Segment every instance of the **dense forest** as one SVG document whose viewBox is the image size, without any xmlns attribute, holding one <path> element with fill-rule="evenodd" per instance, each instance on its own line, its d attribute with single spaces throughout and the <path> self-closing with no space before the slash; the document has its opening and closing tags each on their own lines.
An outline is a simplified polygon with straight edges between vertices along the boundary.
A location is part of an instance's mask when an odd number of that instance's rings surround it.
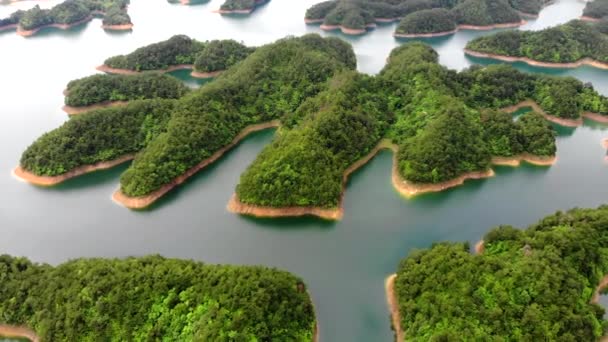
<svg viewBox="0 0 608 342">
<path fill-rule="evenodd" d="M 127 12 L 127 6 L 130 0 L 67 0 L 49 9 L 41 9 L 38 5 L 26 11 L 21 10 L 14 13 L 8 18 L 0 20 L 0 27 L 8 25 L 18 24 L 20 30 L 35 30 L 46 25 L 57 24 L 68 25 L 77 23 L 92 17 L 94 15 L 102 15 L 104 25 L 118 25 L 131 24 L 131 20 Z"/>
<path fill-rule="evenodd" d="M 167 40 L 139 48 L 128 54 L 111 57 L 105 60 L 104 65 L 112 68 L 138 71 L 161 70 L 174 66 L 183 64 L 194 65 L 194 71 L 207 72 L 222 71 L 244 59 L 255 50 L 233 40 L 218 40 L 201 42 L 183 35 L 176 35 Z"/>
<path fill-rule="evenodd" d="M 608 18 L 608 0 L 594 0 L 586 3 L 586 5 L 583 12 L 583 16 L 596 19 Z"/>
<path fill-rule="evenodd" d="M 601 25 L 578 20 L 574 20 L 564 24 L 537 31 L 506 31 L 487 36 L 477 38 L 468 42 L 466 48 L 473 51 L 503 56 L 524 57 L 537 61 L 555 63 L 566 63 L 575 62 L 584 58 L 591 58 L 601 62 L 608 63 L 608 35 L 602 33 Z"/>
<path fill-rule="evenodd" d="M 249 12 L 254 10 L 258 6 L 270 0 L 226 0 L 220 7 L 220 11 L 247 11 Z"/>
<path fill-rule="evenodd" d="M 155 112 L 150 109 L 160 105 L 151 100 L 143 100 L 129 106 L 86 114 L 43 136 L 27 149 L 22 158 L 21 167 L 37 175 L 60 175 L 75 167 L 139 152 L 131 166 L 121 177 L 121 192 L 132 197 L 145 196 L 167 184 L 230 143 L 245 126 L 281 119 L 282 127 L 274 140 L 244 173 L 236 190 L 238 196 L 244 203 L 268 206 L 314 206 L 333 208 L 340 202 L 342 187 L 342 175 L 347 168 L 370 151 L 384 138 L 398 146 L 397 169 L 401 177 L 411 183 L 440 183 L 468 173 L 488 170 L 493 157 L 518 157 L 523 154 L 551 157 L 555 155 L 555 133 L 540 114 L 528 113 L 514 121 L 511 116 L 497 110 L 532 99 L 548 114 L 562 118 L 579 118 L 583 112 L 608 113 L 608 99 L 576 79 L 523 73 L 508 65 L 477 66 L 458 72 L 440 66 L 436 51 L 423 43 L 409 43 L 393 50 L 386 66 L 377 77 L 366 76 L 355 73 L 356 60 L 351 47 L 339 39 L 307 35 L 299 38 L 287 38 L 257 49 L 214 81 L 175 100 L 156 101 L 166 107 Z"/>
<path fill-rule="evenodd" d="M 471 255 L 469 243 L 436 243 L 429 249 L 415 251 L 400 262 L 395 283 L 395 290 L 402 328 L 409 341 L 441 341 L 494 340 L 517 341 L 596 341 L 608 331 L 608 322 L 603 319 L 604 309 L 599 305 L 590 303 L 595 289 L 608 270 L 608 205 L 595 209 L 575 209 L 565 212 L 558 212 L 523 230 L 507 226 L 496 227 L 485 235 L 483 254 Z"/>
<path fill-rule="evenodd" d="M 436 33 L 451 31 L 457 25 L 464 25 L 485 26 L 497 24 L 516 24 L 521 22 L 521 13 L 536 15 L 545 4 L 545 0 L 522 1 L 492 0 L 375 0 L 369 1 L 355 0 L 329 0 L 314 5 L 306 11 L 305 20 L 310 23 L 321 22 L 328 27 L 339 26 L 349 29 L 362 30 L 369 26 L 373 26 L 377 20 L 401 20 L 396 34 Z"/>
<path fill-rule="evenodd" d="M 312 303 L 301 279 L 287 272 L 260 266 L 210 265 L 188 260 L 168 259 L 159 256 L 119 259 L 75 259 L 54 267 L 49 265 L 32 263 L 27 259 L 1 255 L 0 260 L 0 311 L 1 323 L 29 327 L 39 335 L 42 341 L 277 341 L 312 341 L 315 328 L 315 316 Z"/>
<path fill-rule="evenodd" d="M 181 81 L 173 77 L 166 75 L 152 72 L 133 75 L 116 75 L 98 74 L 75 80 L 69 82 L 66 89 L 68 94 L 65 98 L 65 104 L 74 107 L 86 106 L 111 101 L 126 101 L 142 99 L 152 99 L 156 98 L 175 99 L 179 98 L 186 94 L 189 90 Z"/>
</svg>

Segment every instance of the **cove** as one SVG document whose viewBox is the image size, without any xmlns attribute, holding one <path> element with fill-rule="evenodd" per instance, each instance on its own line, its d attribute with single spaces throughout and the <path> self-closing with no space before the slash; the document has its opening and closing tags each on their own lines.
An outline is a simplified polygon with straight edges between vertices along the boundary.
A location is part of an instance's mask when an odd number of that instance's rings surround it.
<svg viewBox="0 0 608 342">
<path fill-rule="evenodd" d="M 0 34 L 0 46 L 11 48 L 0 59 L 0 73 L 5 81 L 0 83 L 0 186 L 3 190 L 0 202 L 0 253 L 27 256 L 33 260 L 56 264 L 75 257 L 117 257 L 158 253 L 171 257 L 190 258 L 213 263 L 262 264 L 282 268 L 301 276 L 308 285 L 315 304 L 322 341 L 393 341 L 384 293 L 384 279 L 395 271 L 398 262 L 414 248 L 429 247 L 432 242 L 447 240 L 477 242 L 489 228 L 499 224 L 508 224 L 523 227 L 555 211 L 576 207 L 593 207 L 606 202 L 605 190 L 608 185 L 606 153 L 600 140 L 608 136 L 605 126 L 586 121 L 584 126 L 575 129 L 558 127 L 558 162 L 550 168 L 523 165 L 517 168 L 494 167 L 498 177 L 470 182 L 442 193 L 424 195 L 411 200 L 400 197 L 391 185 L 392 154 L 387 151 L 380 152 L 371 162 L 351 175 L 346 190 L 344 219 L 334 224 L 311 218 L 289 219 L 254 219 L 230 214 L 225 208 L 240 175 L 272 137 L 273 130 L 254 133 L 215 163 L 192 178 L 150 209 L 140 212 L 129 211 L 112 203 L 110 196 L 118 186 L 118 177 L 126 166 L 79 177 L 55 188 L 41 189 L 15 181 L 10 173 L 26 146 L 42 133 L 60 125 L 68 117 L 61 109 L 63 99 L 62 92 L 69 80 L 91 75 L 107 56 L 130 52 L 136 47 L 166 39 L 175 34 L 183 33 L 200 40 L 232 38 L 250 45 L 268 43 L 289 34 L 298 35 L 310 32 L 343 37 L 353 44 L 358 57 L 359 71 L 378 73 L 392 48 L 407 40 L 396 40 L 392 35 L 395 24 L 383 25 L 362 37 L 345 37 L 339 33 L 324 33 L 317 27 L 304 25 L 304 13 L 316 0 L 274 0 L 246 17 L 227 17 L 212 13 L 224 0 L 213 0 L 197 6 L 183 6 L 162 1 L 133 0 L 129 12 L 136 25 L 132 33 L 108 34 L 99 29 L 99 20 L 66 32 L 42 33 L 27 39 L 11 34 Z M 426 39 L 440 54 L 440 61 L 451 68 L 461 69 L 479 61 L 465 56 L 462 50 L 468 39 L 491 32 L 462 31 L 447 37 Z M 585 4 L 572 0 L 562 0 L 546 8 L 536 20 L 521 29 L 535 29 L 560 23 L 580 15 Z M 586 67 L 568 70 L 537 68 L 515 63 L 521 70 L 573 76 L 592 84 L 603 93 L 608 94 L 608 72 Z M 13 5 L 0 5 L 0 13 L 4 15 L 18 8 L 29 8 L 39 2 L 26 1 Z M 161 13 L 168 21 L 163 27 L 157 24 Z M 39 1 L 44 8 L 56 2 Z"/>
</svg>

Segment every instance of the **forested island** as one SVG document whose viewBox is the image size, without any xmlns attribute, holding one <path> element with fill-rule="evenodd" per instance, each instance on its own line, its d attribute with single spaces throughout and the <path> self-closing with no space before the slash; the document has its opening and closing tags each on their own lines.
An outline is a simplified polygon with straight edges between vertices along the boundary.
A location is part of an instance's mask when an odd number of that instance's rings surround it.
<svg viewBox="0 0 608 342">
<path fill-rule="evenodd" d="M 347 0 L 330 0 L 316 4 L 307 10 L 304 21 L 309 24 L 320 23 L 323 30 L 335 30 L 340 29 L 343 33 L 355 35 L 363 34 L 370 28 L 376 27 L 376 23 L 400 21 L 395 33 L 395 37 L 424 37 L 439 36 L 453 33 L 458 29 L 486 30 L 495 28 L 514 27 L 521 25 L 526 22 L 521 17 L 535 17 L 549 1 L 543 0 L 522 1 L 516 0 L 373 0 L 368 1 L 362 0 L 353 1 Z"/>
<path fill-rule="evenodd" d="M 287 272 L 260 266 L 211 265 L 188 260 L 168 259 L 159 256 L 133 257 L 122 259 L 76 259 L 56 266 L 34 263 L 25 258 L 0 255 L 0 277 L 2 284 L 0 291 L 0 330 L 1 334 L 24 336 L 26 332 L 37 335 L 41 341 L 130 341 L 153 340 L 192 341 L 316 341 L 316 323 L 313 305 L 302 279 Z"/>
<path fill-rule="evenodd" d="M 608 20 L 608 0 L 595 0 L 587 2 L 585 7 L 581 19 L 589 21 L 595 22 L 599 21 L 604 18 L 604 19 Z"/>
<path fill-rule="evenodd" d="M 491 164 L 519 165 L 520 160 L 547 166 L 555 161 L 555 134 L 545 118 L 562 124 L 582 122 L 582 116 L 604 121 L 608 110 L 608 99 L 576 79 L 526 74 L 506 65 L 475 67 L 458 72 L 440 66 L 436 51 L 421 43 L 409 43 L 393 50 L 384 69 L 375 77 L 355 72 L 356 62 L 351 46 L 338 39 L 307 35 L 299 38 L 288 38 L 261 47 L 213 81 L 176 100 L 140 100 L 130 102 L 127 106 L 104 109 L 81 115 L 41 137 L 26 150 L 15 173 L 21 178 L 36 184 L 49 185 L 95 169 L 108 167 L 137 156 L 121 178 L 121 187 L 113 199 L 130 208 L 146 207 L 192 175 L 214 161 L 252 131 L 280 125 L 279 133 L 243 174 L 228 208 L 235 212 L 261 216 L 314 215 L 335 220 L 341 217 L 344 188 L 348 175 L 373 157 L 378 150 L 388 147 L 394 151 L 393 185 L 405 196 L 441 190 L 461 184 L 467 179 L 492 176 Z M 532 107 L 533 111 L 513 120 L 509 112 L 522 107 Z"/>
<path fill-rule="evenodd" d="M 157 71 L 168 72 L 181 69 L 193 69 L 191 76 L 201 78 L 215 77 L 228 68 L 244 59 L 256 49 L 232 40 L 217 40 L 201 42 L 184 35 L 176 35 L 167 40 L 139 48 L 127 55 L 120 55 L 108 58 L 97 70 L 115 74 L 134 74 L 144 71 Z"/>
<path fill-rule="evenodd" d="M 220 6 L 219 13 L 224 14 L 249 14 L 254 11 L 257 7 L 266 3 L 271 0 L 225 0 L 225 2 Z"/>
<path fill-rule="evenodd" d="M 387 295 L 398 341 L 411 340 L 417 341 L 446 340 L 587 341 L 597 341 L 608 332 L 608 322 L 603 317 L 605 310 L 597 304 L 599 291 L 608 283 L 608 251 L 603 243 L 608 236 L 606 230 L 608 223 L 608 205 L 594 209 L 576 209 L 551 215 L 522 231 L 510 226 L 498 226 L 486 234 L 483 253 L 477 255 L 471 254 L 469 243 L 438 243 L 427 249 L 415 251 L 400 262 L 396 275 L 387 280 Z"/>
<path fill-rule="evenodd" d="M 135 100 L 161 98 L 168 99 L 176 99 L 181 97 L 186 94 L 189 90 L 180 80 L 170 76 L 154 72 L 131 75 L 118 75 L 98 74 L 75 80 L 69 82 L 65 91 L 66 96 L 65 101 L 64 111 L 71 115 L 83 113 L 94 109 L 125 104 L 129 101 Z"/>
<path fill-rule="evenodd" d="M 537 31 L 511 31 L 501 32 L 491 35 L 477 38 L 467 43 L 465 53 L 473 56 L 497 59 L 511 62 L 520 61 L 536 66 L 548 67 L 569 68 L 577 67 L 586 64 L 597 68 L 608 69 L 608 23 L 589 23 L 579 20 L 574 20 L 564 24 Z"/>
<path fill-rule="evenodd" d="M 67 29 L 89 21 L 95 16 L 102 16 L 103 28 L 111 30 L 127 30 L 132 28 L 132 22 L 126 10 L 130 0 L 67 0 L 49 9 L 42 9 L 37 5 L 31 9 L 27 10 L 20 10 L 15 12 L 8 17 L 0 20 L 0 30 L 12 29 L 16 29 L 18 34 L 24 36 L 30 36 L 35 34 L 41 29 L 48 27 L 53 27 L 61 29 Z"/>
</svg>

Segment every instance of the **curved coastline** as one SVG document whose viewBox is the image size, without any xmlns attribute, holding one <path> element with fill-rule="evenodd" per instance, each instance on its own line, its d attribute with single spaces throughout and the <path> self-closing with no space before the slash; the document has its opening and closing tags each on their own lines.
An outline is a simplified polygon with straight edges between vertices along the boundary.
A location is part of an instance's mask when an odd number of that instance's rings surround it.
<svg viewBox="0 0 608 342">
<path fill-rule="evenodd" d="M 495 165 L 506 166 L 511 166 L 516 167 L 521 165 L 521 162 L 526 162 L 533 165 L 540 166 L 549 166 L 554 165 L 557 161 L 557 156 L 543 156 L 533 155 L 528 153 L 524 153 L 519 155 L 508 157 L 493 157 L 491 162 Z"/>
<path fill-rule="evenodd" d="M 478 255 L 483 253 L 485 249 L 485 243 L 483 239 L 482 239 L 475 244 L 474 249 L 475 254 Z"/>
<path fill-rule="evenodd" d="M 210 72 L 199 72 L 194 69 L 194 65 L 190 64 L 182 64 L 169 66 L 168 68 L 163 69 L 159 69 L 139 71 L 127 69 L 113 68 L 104 64 L 97 67 L 96 66 L 96 70 L 110 74 L 125 75 L 134 75 L 146 72 L 156 72 L 167 73 L 179 70 L 192 70 L 191 76 L 195 78 L 213 78 L 218 76 L 226 70 L 221 70 Z"/>
<path fill-rule="evenodd" d="M 106 30 L 117 31 L 125 31 L 132 30 L 132 29 L 134 25 L 131 23 L 127 24 L 123 24 L 109 25 L 102 25 L 101 27 Z"/>
<path fill-rule="evenodd" d="M 587 16 L 582 15 L 584 16 L 580 16 L 579 19 L 584 21 L 591 22 L 600 22 L 601 20 L 600 18 L 596 18 Z"/>
<path fill-rule="evenodd" d="M 594 304 L 598 304 L 601 293 L 602 290 L 608 287 L 608 275 L 605 275 L 600 281 L 594 292 L 591 300 L 590 303 Z"/>
<path fill-rule="evenodd" d="M 508 62 L 523 62 L 531 66 L 551 68 L 576 68 L 585 65 L 601 69 L 608 69 L 608 63 L 601 62 L 587 57 L 574 62 L 563 63 L 545 62 L 538 61 L 525 57 L 516 57 L 480 52 L 465 48 L 464 50 L 465 54 L 480 58 L 488 58 Z"/>
<path fill-rule="evenodd" d="M 24 338 L 29 340 L 32 342 L 39 342 L 40 338 L 38 336 L 34 331 L 26 327 L 21 326 L 15 326 L 0 324 L 0 338 L 4 337 L 13 338 Z"/>
<path fill-rule="evenodd" d="M 483 26 L 460 24 L 462 25 L 457 25 L 455 29 L 448 31 L 437 32 L 427 33 L 393 33 L 393 36 L 397 38 L 424 38 L 439 37 L 454 34 L 461 30 L 477 30 L 475 31 L 491 30 L 501 28 L 512 28 L 521 26 L 527 23 L 524 19 L 519 22 L 510 23 L 487 25 Z"/>
<path fill-rule="evenodd" d="M 8 25 L 0 26 L 0 32 L 1 32 L 9 30 L 14 30 L 18 29 L 18 24 L 10 24 Z"/>
<path fill-rule="evenodd" d="M 374 24 L 368 24 L 362 29 L 354 29 L 345 27 L 341 25 L 326 25 L 324 24 L 320 25 L 320 28 L 325 31 L 331 31 L 340 30 L 343 34 L 348 35 L 361 35 L 367 32 L 367 29 L 375 28 L 377 26 L 374 22 Z"/>
<path fill-rule="evenodd" d="M 399 342 L 404 341 L 405 333 L 401 327 L 401 322 L 398 304 L 394 288 L 397 274 L 392 274 L 385 279 L 385 288 L 386 298 L 391 318 L 391 322 L 395 333 L 395 340 Z"/>
<path fill-rule="evenodd" d="M 94 104 L 86 106 L 81 106 L 77 107 L 66 105 L 61 109 L 69 115 L 76 115 L 80 114 L 97 109 L 112 107 L 128 105 L 128 101 L 107 101 L 98 104 Z"/>
<path fill-rule="evenodd" d="M 593 121 L 600 123 L 608 123 L 608 116 L 597 113 L 587 112 L 583 112 L 580 118 L 576 119 L 566 119 L 557 117 L 549 114 L 544 111 L 535 101 L 529 99 L 514 105 L 501 108 L 501 110 L 511 113 L 516 111 L 522 108 L 529 107 L 535 111 L 539 113 L 549 121 L 567 127 L 577 127 L 583 125 L 583 117 Z"/>
<path fill-rule="evenodd" d="M 17 166 L 12 172 L 15 177 L 20 180 L 38 186 L 53 186 L 72 178 L 80 176 L 95 171 L 108 169 L 131 160 L 134 158 L 135 154 L 129 154 L 113 160 L 100 162 L 93 164 L 79 166 L 63 174 L 55 176 L 40 176 L 24 169 L 20 166 Z"/>
<path fill-rule="evenodd" d="M 64 30 L 67 30 L 79 25 L 86 23 L 92 20 L 94 16 L 90 15 L 71 24 L 58 24 L 56 23 L 44 25 L 30 30 L 24 30 L 21 26 L 17 25 L 17 34 L 21 36 L 26 37 L 32 36 L 41 30 L 45 28 L 56 28 Z"/>
<path fill-rule="evenodd" d="M 265 123 L 251 125 L 244 128 L 229 144 L 215 152 L 213 155 L 203 160 L 193 167 L 189 169 L 183 174 L 177 177 L 169 183 L 164 185 L 160 188 L 147 195 L 138 197 L 132 197 L 125 194 L 119 189 L 114 192 L 112 199 L 117 203 L 131 209 L 142 209 L 147 207 L 177 186 L 181 184 L 196 173 L 217 160 L 226 152 L 230 150 L 249 134 L 258 131 L 270 128 L 279 127 L 281 121 L 277 120 L 273 120 Z"/>
</svg>

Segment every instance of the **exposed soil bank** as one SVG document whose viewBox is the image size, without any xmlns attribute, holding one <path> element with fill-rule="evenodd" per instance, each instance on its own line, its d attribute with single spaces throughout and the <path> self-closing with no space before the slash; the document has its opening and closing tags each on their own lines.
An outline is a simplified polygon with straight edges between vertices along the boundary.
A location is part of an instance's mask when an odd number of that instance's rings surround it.
<svg viewBox="0 0 608 342">
<path fill-rule="evenodd" d="M 343 34 L 348 35 L 361 35 L 367 32 L 367 28 L 375 28 L 377 24 L 370 24 L 366 25 L 366 28 L 360 29 L 355 29 L 349 28 L 339 25 L 326 25 L 324 24 L 320 26 L 320 28 L 325 31 L 329 31 L 340 30 Z"/>
<path fill-rule="evenodd" d="M 131 154 L 109 161 L 100 162 L 93 164 L 80 166 L 58 176 L 38 176 L 24 169 L 20 165 L 13 170 L 13 174 L 20 180 L 39 186 L 52 186 L 60 183 L 72 178 L 96 171 L 101 170 L 108 169 L 133 159 L 135 154 Z"/>
<path fill-rule="evenodd" d="M 594 292 L 593 296 L 591 300 L 591 303 L 596 304 L 599 302 L 599 297 L 600 299 L 601 292 L 604 288 L 608 287 L 608 275 L 605 275 L 600 281 Z"/>
<path fill-rule="evenodd" d="M 583 125 L 583 117 L 593 121 L 600 123 L 608 123 L 608 116 L 597 113 L 587 112 L 583 112 L 580 118 L 576 119 L 569 119 L 559 118 L 555 116 L 549 114 L 544 111 L 535 101 L 531 100 L 526 100 L 515 105 L 501 108 L 501 110 L 511 113 L 516 111 L 522 108 L 529 107 L 544 116 L 547 120 L 563 126 L 570 127 L 577 127 Z"/>
<path fill-rule="evenodd" d="M 608 69 L 608 63 L 601 62 L 590 58 L 584 58 L 574 62 L 563 63 L 543 62 L 530 59 L 526 57 L 516 57 L 480 52 L 468 49 L 464 49 L 465 54 L 470 55 L 476 57 L 485 58 L 489 58 L 509 62 L 523 62 L 533 66 L 541 67 L 554 68 L 576 68 L 584 65 L 588 65 L 597 68 L 604 69 Z"/>
<path fill-rule="evenodd" d="M 14 30 L 18 28 L 18 24 L 10 24 L 8 25 L 0 26 L 0 32 L 8 30 Z"/>
<path fill-rule="evenodd" d="M 33 342 L 39 342 L 40 340 L 36 333 L 32 330 L 25 327 L 12 326 L 8 325 L 4 325 L 0 324 L 0 338 L 4 337 L 23 338 L 28 339 Z"/>
<path fill-rule="evenodd" d="M 602 20 L 599 18 L 595 18 L 587 16 L 581 16 L 580 19 L 581 20 L 589 22 L 599 22 Z"/>
<path fill-rule="evenodd" d="M 138 74 L 144 72 L 160 72 L 165 73 L 174 71 L 179 70 L 188 70 L 193 69 L 193 65 L 189 64 L 183 64 L 170 66 L 166 69 L 162 69 L 150 70 L 140 71 L 125 69 L 114 68 L 107 66 L 106 64 L 96 67 L 96 70 L 111 74 L 132 75 Z"/>
<path fill-rule="evenodd" d="M 65 105 L 61 109 L 69 115 L 76 115 L 80 114 L 97 109 L 112 107 L 128 105 L 128 101 L 109 101 L 101 103 L 87 106 L 76 107 Z"/>
<path fill-rule="evenodd" d="M 557 160 L 557 156 L 539 156 L 525 153 L 516 156 L 508 157 L 493 157 L 491 162 L 495 165 L 507 166 L 511 166 L 515 167 L 520 166 L 522 161 L 535 165 L 540 166 L 549 166 L 555 164 Z"/>
<path fill-rule="evenodd" d="M 183 174 L 175 178 L 174 180 L 155 191 L 145 196 L 137 197 L 131 197 L 125 194 L 119 189 L 114 193 L 112 197 L 114 201 L 128 208 L 135 209 L 142 209 L 147 207 L 174 188 L 204 168 L 218 159 L 226 152 L 238 144 L 244 138 L 251 133 L 269 128 L 278 127 L 280 123 L 278 120 L 268 122 L 249 126 L 244 129 L 233 139 L 231 143 L 217 151 L 211 156 L 188 170 Z"/>
<path fill-rule="evenodd" d="M 485 249 L 485 247 L 484 240 L 482 239 L 475 244 L 474 248 L 475 254 L 477 254 L 478 255 L 483 253 Z"/>
<path fill-rule="evenodd" d="M 305 18 L 304 20 L 306 24 L 317 24 L 322 23 L 324 22 L 324 18 L 318 19 L 309 19 Z"/>
<path fill-rule="evenodd" d="M 395 340 L 399 342 L 404 341 L 405 336 L 405 332 L 402 330 L 399 310 L 398 303 L 394 288 L 397 275 L 393 274 L 386 278 L 385 283 L 385 289 L 387 302 L 391 318 L 392 325 L 395 332 Z"/>
<path fill-rule="evenodd" d="M 439 37 L 454 34 L 461 30 L 490 30 L 500 28 L 509 28 L 518 27 L 526 24 L 526 21 L 522 20 L 522 21 L 514 23 L 497 24 L 484 26 L 466 25 L 457 25 L 456 29 L 448 31 L 428 33 L 399 33 L 396 32 L 392 35 L 397 38 L 424 38 Z"/>
<path fill-rule="evenodd" d="M 602 138 L 602 146 L 606 149 L 608 149 L 608 138 L 604 138 L 603 140 Z"/>
<path fill-rule="evenodd" d="M 200 78 L 204 79 L 209 78 L 214 78 L 220 75 L 225 70 L 221 70 L 210 72 L 199 72 L 194 70 L 191 72 L 191 76 L 195 78 Z"/>
<path fill-rule="evenodd" d="M 127 24 L 109 25 L 102 25 L 101 27 L 106 30 L 121 31 L 125 31 L 130 30 L 132 29 L 134 25 L 130 23 L 131 24 Z"/>
<path fill-rule="evenodd" d="M 342 182 L 342 190 L 340 196 L 338 207 L 334 208 L 326 208 L 310 206 L 304 207 L 300 206 L 286 207 L 277 207 L 261 206 L 243 203 L 239 199 L 237 195 L 233 194 L 227 206 L 228 211 L 234 213 L 259 217 L 287 217 L 310 216 L 316 216 L 328 220 L 339 220 L 343 217 L 344 211 L 343 204 L 348 178 L 352 173 L 367 163 L 382 149 L 392 148 L 390 142 L 386 140 L 383 140 L 365 156 L 355 162 L 344 171 Z"/>
<path fill-rule="evenodd" d="M 55 24 L 57 23 L 45 25 L 29 30 L 25 30 L 18 26 L 17 29 L 17 34 L 24 37 L 28 37 L 34 35 L 39 31 L 45 28 L 56 28 L 64 30 L 67 30 L 79 25 L 86 23 L 92 20 L 94 16 L 90 15 L 85 18 L 70 24 Z"/>
</svg>

